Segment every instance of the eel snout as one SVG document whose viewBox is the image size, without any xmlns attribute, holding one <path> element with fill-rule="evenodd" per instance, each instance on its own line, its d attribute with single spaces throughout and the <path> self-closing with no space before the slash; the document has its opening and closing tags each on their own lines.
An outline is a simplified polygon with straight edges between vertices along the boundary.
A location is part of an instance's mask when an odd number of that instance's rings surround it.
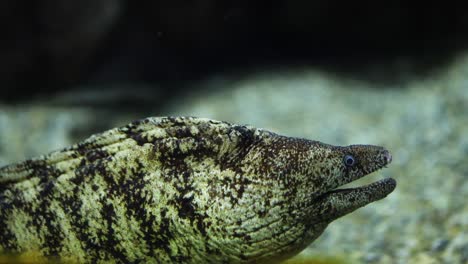
<svg viewBox="0 0 468 264">
<path fill-rule="evenodd" d="M 385 178 L 367 185 L 354 188 L 344 188 L 340 189 L 334 188 L 322 194 L 315 200 L 315 204 L 320 208 L 320 215 L 323 221 L 330 222 L 372 202 L 385 198 L 388 195 L 396 188 L 396 181 L 392 178 Z M 369 171 L 362 176 L 364 176 L 385 167 L 392 162 L 392 156 L 388 150 L 382 148 L 376 149 L 374 167 Z M 345 182 L 341 186 L 358 179 L 357 178 Z"/>
</svg>

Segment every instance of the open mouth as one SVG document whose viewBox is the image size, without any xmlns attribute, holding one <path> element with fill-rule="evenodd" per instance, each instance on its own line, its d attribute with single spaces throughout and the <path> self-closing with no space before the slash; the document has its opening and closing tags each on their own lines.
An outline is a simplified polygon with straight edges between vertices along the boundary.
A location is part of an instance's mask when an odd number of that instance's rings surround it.
<svg viewBox="0 0 468 264">
<path fill-rule="evenodd" d="M 396 188 L 396 181 L 392 178 L 387 178 L 380 180 L 364 186 L 353 188 L 336 189 L 325 193 L 315 200 L 315 206 L 318 211 L 317 215 L 319 216 L 320 221 L 328 223 L 338 218 L 354 211 L 357 209 L 375 201 L 385 198 L 389 194 Z"/>
<path fill-rule="evenodd" d="M 364 192 L 372 192 L 377 191 L 381 192 L 385 194 L 382 198 L 384 197 L 393 191 L 396 186 L 396 181 L 392 178 L 386 178 L 382 179 L 367 185 L 351 188 L 338 188 L 327 192 L 321 195 L 330 195 L 334 193 L 346 193 L 359 191 Z"/>
<path fill-rule="evenodd" d="M 349 188 L 337 188 L 328 191 L 320 195 L 315 201 L 315 205 L 321 210 L 320 215 L 327 221 L 331 221 L 346 214 L 375 201 L 385 198 L 389 194 L 396 188 L 396 181 L 392 178 L 385 178 L 369 184 L 361 186 Z M 388 151 L 384 150 L 383 153 L 383 164 L 380 165 L 374 170 L 371 173 L 385 167 L 392 161 L 392 158 Z M 348 185 L 351 182 L 358 180 L 359 179 L 355 179 L 340 186 Z M 366 174 L 359 178 L 365 177 L 370 174 Z"/>
</svg>

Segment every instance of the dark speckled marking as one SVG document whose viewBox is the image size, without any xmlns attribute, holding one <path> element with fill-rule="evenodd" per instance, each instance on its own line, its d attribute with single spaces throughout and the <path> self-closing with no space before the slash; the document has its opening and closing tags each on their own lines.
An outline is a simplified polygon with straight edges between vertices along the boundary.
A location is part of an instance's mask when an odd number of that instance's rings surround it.
<svg viewBox="0 0 468 264">
<path fill-rule="evenodd" d="M 117 249 L 117 246 L 119 242 L 114 235 L 115 231 L 113 225 L 116 218 L 117 217 L 114 210 L 113 206 L 109 204 L 105 203 L 103 204 L 102 215 L 105 217 L 107 229 L 103 231 L 102 235 L 107 237 L 107 239 L 103 246 L 102 246 L 105 251 L 107 251 L 110 256 L 120 262 L 129 263 L 129 261 L 121 250 Z"/>
</svg>

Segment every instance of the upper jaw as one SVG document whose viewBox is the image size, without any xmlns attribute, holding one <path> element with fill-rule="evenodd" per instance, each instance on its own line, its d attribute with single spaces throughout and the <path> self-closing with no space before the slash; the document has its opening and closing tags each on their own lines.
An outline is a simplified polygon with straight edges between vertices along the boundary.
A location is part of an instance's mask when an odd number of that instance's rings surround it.
<svg viewBox="0 0 468 264">
<path fill-rule="evenodd" d="M 389 151 L 381 147 L 375 146 L 365 146 L 365 147 L 374 149 L 374 155 L 376 156 L 375 161 L 368 165 L 369 166 L 361 168 L 361 174 L 359 175 L 342 177 L 337 186 L 331 186 L 331 188 L 325 192 L 333 191 L 342 186 L 357 180 L 368 175 L 377 171 L 383 168 L 386 168 L 388 164 L 392 163 L 392 156 Z M 355 146 L 350 146 L 351 148 L 356 147 L 363 147 L 355 144 Z"/>
<path fill-rule="evenodd" d="M 392 156 L 389 151 L 381 147 L 376 147 L 379 149 L 378 152 L 377 156 L 380 157 L 375 163 L 373 167 L 372 165 L 369 170 L 365 170 L 363 174 L 361 176 L 353 178 L 348 179 L 344 182 L 335 188 L 331 189 L 330 191 L 334 192 L 339 191 L 339 187 L 357 180 L 368 175 L 377 171 L 383 168 L 386 168 L 388 164 L 392 163 Z M 358 189 L 360 188 L 355 188 Z"/>
</svg>

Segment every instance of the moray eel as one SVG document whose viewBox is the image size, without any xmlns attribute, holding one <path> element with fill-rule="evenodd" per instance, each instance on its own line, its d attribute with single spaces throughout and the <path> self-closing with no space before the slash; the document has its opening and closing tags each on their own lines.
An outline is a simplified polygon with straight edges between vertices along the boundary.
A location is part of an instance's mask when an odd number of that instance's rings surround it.
<svg viewBox="0 0 468 264">
<path fill-rule="evenodd" d="M 144 119 L 91 137 L 68 148 L 16 164 L 0 168 L 0 251 L 4 254 L 26 254 L 31 251 L 41 256 L 82 263 L 133 263 L 137 262 L 158 263 L 276 263 L 293 256 L 313 242 L 332 221 L 372 202 L 383 198 L 394 190 L 396 183 L 393 179 L 387 178 L 363 187 L 344 189 L 337 188 L 382 168 L 391 162 L 391 155 L 382 147 L 369 145 L 333 146 L 316 141 L 282 136 L 262 129 L 206 119 L 190 117 L 164 117 Z"/>
</svg>

